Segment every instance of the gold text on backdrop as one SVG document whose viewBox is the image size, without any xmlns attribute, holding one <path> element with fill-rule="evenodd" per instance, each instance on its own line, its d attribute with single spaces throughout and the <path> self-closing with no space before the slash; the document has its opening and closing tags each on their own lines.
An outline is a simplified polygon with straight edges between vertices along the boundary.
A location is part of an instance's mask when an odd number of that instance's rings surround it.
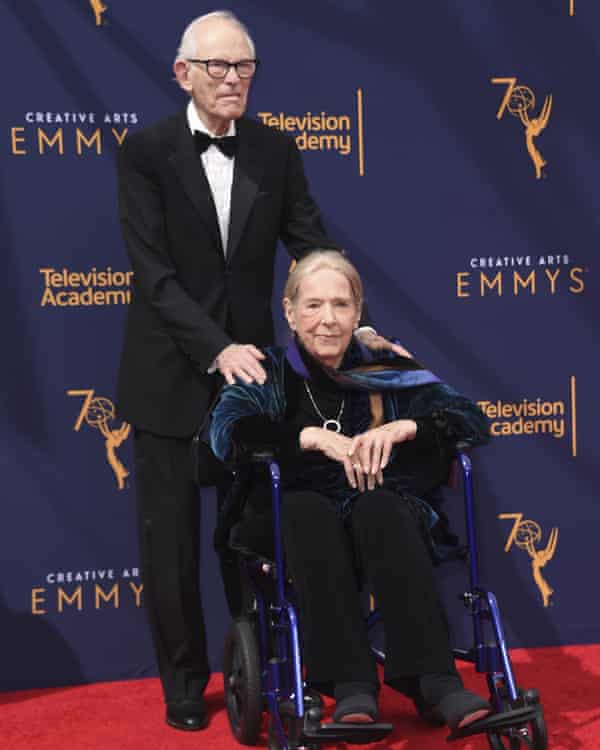
<svg viewBox="0 0 600 750">
<path fill-rule="evenodd" d="M 298 114 L 291 114 L 287 112 L 261 111 L 256 114 L 261 122 L 268 126 L 294 135 L 297 147 L 301 152 L 310 151 L 331 152 L 343 156 L 351 155 L 355 150 L 357 154 L 359 176 L 365 175 L 364 117 L 364 94 L 362 88 L 357 88 L 356 93 L 356 133 L 353 127 L 353 117 L 349 114 L 334 114 L 322 110 L 319 114 L 308 111 Z"/>
<path fill-rule="evenodd" d="M 557 439 L 567 438 L 570 426 L 571 454 L 573 458 L 577 458 L 577 419 L 576 376 L 570 376 L 568 398 L 549 400 L 538 397 L 523 398 L 517 401 L 506 401 L 499 399 L 480 399 L 477 403 L 489 421 L 491 435 L 496 438 L 531 438 L 551 436 Z"/>
</svg>

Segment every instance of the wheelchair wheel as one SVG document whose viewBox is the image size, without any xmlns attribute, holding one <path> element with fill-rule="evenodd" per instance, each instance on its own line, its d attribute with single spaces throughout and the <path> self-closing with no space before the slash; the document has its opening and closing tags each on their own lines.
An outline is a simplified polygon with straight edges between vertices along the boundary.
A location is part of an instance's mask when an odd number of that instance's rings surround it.
<svg viewBox="0 0 600 750">
<path fill-rule="evenodd" d="M 224 687 L 226 708 L 232 732 L 240 744 L 253 745 L 257 743 L 261 727 L 263 703 L 261 685 L 261 670 L 258 643 L 252 623 L 246 619 L 241 619 L 234 622 L 226 636 L 223 663 Z"/>
<path fill-rule="evenodd" d="M 487 735 L 489 745 L 492 750 L 525 750 L 529 748 L 532 750 L 547 750 L 548 744 L 546 724 L 541 706 L 537 706 L 536 716 L 524 724 L 503 731 L 499 733 L 489 732 Z"/>
</svg>

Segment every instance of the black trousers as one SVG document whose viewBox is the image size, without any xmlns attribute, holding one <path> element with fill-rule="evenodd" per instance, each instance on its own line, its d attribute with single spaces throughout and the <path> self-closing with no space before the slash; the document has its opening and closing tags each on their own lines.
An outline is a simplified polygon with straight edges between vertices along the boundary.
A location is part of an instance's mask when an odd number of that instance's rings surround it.
<svg viewBox="0 0 600 750">
<path fill-rule="evenodd" d="M 199 562 L 200 502 L 191 439 L 167 438 L 136 430 L 134 443 L 140 550 L 145 606 L 151 629 L 165 699 L 168 703 L 183 700 L 199 700 L 210 676 L 206 643 L 206 632 L 200 593 Z"/>
<path fill-rule="evenodd" d="M 369 644 L 360 602 L 357 565 L 383 614 L 386 646 L 385 682 L 399 684 L 408 678 L 424 674 L 453 672 L 454 668 L 446 616 L 437 590 L 431 559 L 413 513 L 396 493 L 381 488 L 363 494 L 356 500 L 349 520 L 342 522 L 331 500 L 315 492 L 289 492 L 284 495 L 282 510 L 282 530 L 288 565 L 297 593 L 302 626 L 307 677 L 314 684 L 349 682 L 377 683 L 376 666 Z"/>
</svg>

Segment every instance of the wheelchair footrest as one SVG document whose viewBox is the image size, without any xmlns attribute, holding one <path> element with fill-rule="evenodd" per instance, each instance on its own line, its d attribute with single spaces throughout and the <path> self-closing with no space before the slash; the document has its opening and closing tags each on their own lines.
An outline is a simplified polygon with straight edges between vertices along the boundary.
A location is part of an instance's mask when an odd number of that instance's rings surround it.
<svg viewBox="0 0 600 750">
<path fill-rule="evenodd" d="M 345 742 L 351 744 L 367 744 L 380 741 L 393 731 L 393 725 L 388 723 L 371 723 L 359 724 L 330 722 L 332 723 L 322 723 L 313 727 L 304 729 L 303 739 L 315 743 Z"/>
<path fill-rule="evenodd" d="M 517 727 L 525 724 L 537 716 L 538 706 L 531 706 L 492 714 L 463 728 L 454 730 L 447 738 L 447 741 L 451 741 L 480 733 L 497 732 L 507 729 Z"/>
</svg>

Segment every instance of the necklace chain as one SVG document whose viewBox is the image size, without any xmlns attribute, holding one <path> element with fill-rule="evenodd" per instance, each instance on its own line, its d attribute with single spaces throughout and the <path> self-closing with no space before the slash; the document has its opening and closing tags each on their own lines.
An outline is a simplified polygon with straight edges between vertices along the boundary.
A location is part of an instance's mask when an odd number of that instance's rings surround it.
<svg viewBox="0 0 600 750">
<path fill-rule="evenodd" d="M 341 423 L 340 421 L 343 414 L 345 402 L 345 398 L 343 396 L 337 416 L 334 418 L 328 418 L 324 416 L 318 407 L 306 380 L 304 382 L 305 389 L 314 409 L 317 414 L 323 421 L 322 427 L 325 429 L 330 429 L 338 433 L 341 433 Z"/>
</svg>

